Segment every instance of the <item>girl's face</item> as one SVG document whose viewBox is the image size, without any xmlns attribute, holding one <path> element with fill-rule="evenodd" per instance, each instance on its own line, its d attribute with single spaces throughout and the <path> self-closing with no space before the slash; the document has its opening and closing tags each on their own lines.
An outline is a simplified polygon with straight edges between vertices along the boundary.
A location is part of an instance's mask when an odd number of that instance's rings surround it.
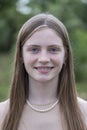
<svg viewBox="0 0 87 130">
<path fill-rule="evenodd" d="M 53 79 L 58 79 L 58 77 L 64 63 L 65 55 L 65 51 L 62 40 L 56 33 L 55 31 L 49 28 L 43 28 L 33 33 L 33 34 L 25 43 L 23 47 L 23 60 L 25 67 L 30 79 L 31 78 L 39 82 L 47 82 L 52 80 Z"/>
</svg>

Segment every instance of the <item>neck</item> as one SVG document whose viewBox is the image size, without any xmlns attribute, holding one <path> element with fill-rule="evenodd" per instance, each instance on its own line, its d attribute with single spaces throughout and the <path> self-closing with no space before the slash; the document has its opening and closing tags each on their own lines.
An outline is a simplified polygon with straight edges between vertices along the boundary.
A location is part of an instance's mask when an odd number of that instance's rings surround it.
<svg viewBox="0 0 87 130">
<path fill-rule="evenodd" d="M 52 80 L 48 82 L 39 82 L 35 80 L 34 80 L 31 78 L 29 78 L 29 96 L 28 100 L 33 104 L 40 104 L 38 105 L 43 104 L 48 104 L 53 102 L 57 100 L 57 94 L 58 80 L 58 76 L 57 78 Z"/>
</svg>

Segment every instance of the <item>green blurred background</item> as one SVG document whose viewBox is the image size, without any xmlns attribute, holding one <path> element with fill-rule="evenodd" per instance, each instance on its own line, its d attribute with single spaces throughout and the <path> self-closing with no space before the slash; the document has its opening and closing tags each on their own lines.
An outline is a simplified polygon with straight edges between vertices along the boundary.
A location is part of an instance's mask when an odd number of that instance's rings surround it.
<svg viewBox="0 0 87 130">
<path fill-rule="evenodd" d="M 44 12 L 52 13 L 54 15 L 60 19 L 65 25 L 66 26 L 69 33 L 71 43 L 73 52 L 75 69 L 76 87 L 78 96 L 79 96 L 87 100 L 87 15 L 86 17 L 87 9 L 87 0 L 0 0 L 0 101 L 1 101 L 5 100 L 8 96 L 11 82 L 13 71 L 13 65 L 15 49 L 17 35 L 20 28 L 24 22 L 32 16 L 39 13 Z"/>
</svg>

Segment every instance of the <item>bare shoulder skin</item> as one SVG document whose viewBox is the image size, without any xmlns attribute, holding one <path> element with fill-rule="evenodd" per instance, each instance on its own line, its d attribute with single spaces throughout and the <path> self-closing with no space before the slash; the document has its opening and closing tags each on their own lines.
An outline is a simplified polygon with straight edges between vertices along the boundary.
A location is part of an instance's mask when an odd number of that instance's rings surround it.
<svg viewBox="0 0 87 130">
<path fill-rule="evenodd" d="M 83 115 L 84 120 L 86 124 L 87 127 L 87 101 L 83 99 L 78 97 L 78 100 L 79 106 Z"/>
<path fill-rule="evenodd" d="M 9 100 L 7 100 L 0 103 L 0 121 L 4 118 L 5 114 L 8 109 Z"/>
</svg>

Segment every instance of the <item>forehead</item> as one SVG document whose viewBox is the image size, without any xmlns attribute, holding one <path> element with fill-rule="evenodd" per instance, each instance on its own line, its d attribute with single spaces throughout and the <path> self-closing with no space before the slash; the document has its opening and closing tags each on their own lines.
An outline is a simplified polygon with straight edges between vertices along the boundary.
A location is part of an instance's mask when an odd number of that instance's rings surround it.
<svg viewBox="0 0 87 130">
<path fill-rule="evenodd" d="M 37 45 L 42 44 L 44 45 L 45 44 L 50 44 L 48 45 L 56 43 L 54 44 L 63 44 L 62 40 L 58 34 L 57 33 L 57 32 L 50 28 L 46 27 L 43 28 L 40 28 L 36 30 L 32 33 L 31 37 L 29 37 L 25 43 L 25 45 L 29 45 L 33 44 L 31 45 L 35 44 L 39 44 Z"/>
</svg>

